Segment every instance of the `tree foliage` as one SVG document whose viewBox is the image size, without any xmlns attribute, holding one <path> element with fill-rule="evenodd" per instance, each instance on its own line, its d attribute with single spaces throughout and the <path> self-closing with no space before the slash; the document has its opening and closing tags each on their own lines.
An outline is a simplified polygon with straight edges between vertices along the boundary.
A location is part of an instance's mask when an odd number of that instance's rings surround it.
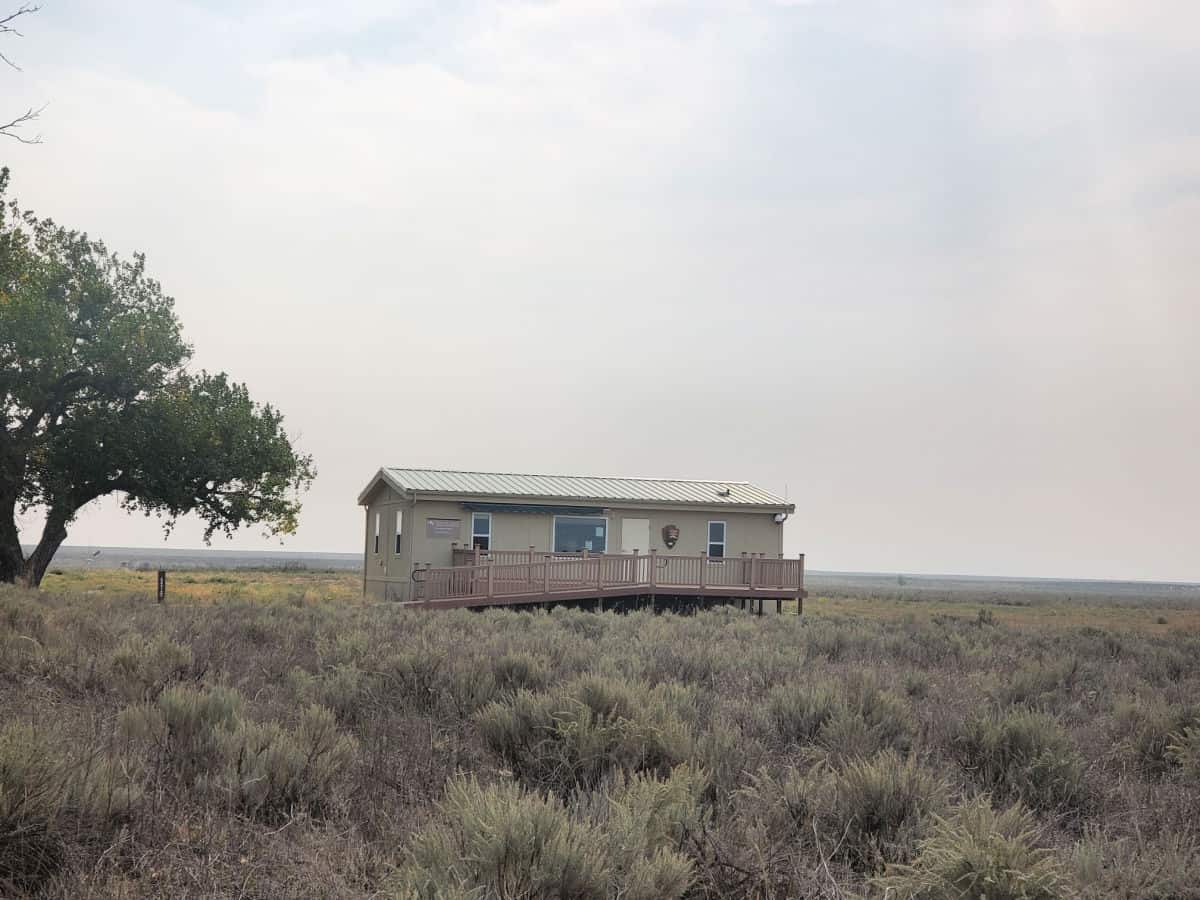
<svg viewBox="0 0 1200 900">
<path fill-rule="evenodd" d="M 0 446 L 0 581 L 38 582 L 78 511 L 94 499 L 117 491 L 127 509 L 164 516 L 168 530 L 179 517 L 195 511 L 206 523 L 206 537 L 259 523 L 272 535 L 296 530 L 300 494 L 314 478 L 311 458 L 295 451 L 277 409 L 253 402 L 246 388 L 224 375 L 188 370 L 191 348 L 183 339 L 173 301 L 146 272 L 144 256 L 122 259 L 95 240 L 4 202 L 9 172 L 0 173 Z M 37 549 L 26 560 L 17 539 L 16 514 L 36 507 L 46 510 L 46 525 Z"/>
</svg>

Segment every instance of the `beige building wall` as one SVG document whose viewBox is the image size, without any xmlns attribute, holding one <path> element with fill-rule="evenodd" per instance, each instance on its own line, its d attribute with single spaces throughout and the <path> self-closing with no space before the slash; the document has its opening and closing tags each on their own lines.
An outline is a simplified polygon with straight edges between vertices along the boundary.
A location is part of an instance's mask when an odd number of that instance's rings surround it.
<svg viewBox="0 0 1200 900">
<path fill-rule="evenodd" d="M 381 484 L 367 502 L 364 553 L 364 593 L 375 598 L 401 601 L 411 599 L 411 573 L 414 567 L 428 563 L 437 568 L 452 565 L 452 545 L 471 546 L 471 511 L 462 505 L 474 498 L 480 502 L 505 502 L 503 497 L 405 500 L 390 487 Z M 783 545 L 783 525 L 774 521 L 774 512 L 737 510 L 719 506 L 711 508 L 615 505 L 606 507 L 608 553 L 621 553 L 623 520 L 631 518 L 649 519 L 650 546 L 636 548 L 643 553 L 653 549 L 666 554 L 699 555 L 707 551 L 707 531 L 710 520 L 726 523 L 726 556 L 735 557 L 745 553 L 781 554 Z M 553 550 L 553 514 L 492 512 L 492 548 L 499 550 Z M 459 520 L 457 535 L 429 536 L 428 519 Z M 674 548 L 666 548 L 661 530 L 668 524 L 679 528 L 679 538 Z M 396 551 L 395 526 L 397 514 L 402 516 L 401 547 Z M 375 517 L 378 513 L 381 531 L 379 553 L 374 550 Z M 514 498 L 509 502 L 539 502 Z"/>
</svg>

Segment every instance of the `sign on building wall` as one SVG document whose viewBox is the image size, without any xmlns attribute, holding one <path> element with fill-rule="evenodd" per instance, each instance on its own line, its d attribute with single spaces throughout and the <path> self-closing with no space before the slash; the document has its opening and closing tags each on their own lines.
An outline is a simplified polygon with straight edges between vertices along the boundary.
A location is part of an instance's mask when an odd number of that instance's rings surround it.
<svg viewBox="0 0 1200 900">
<path fill-rule="evenodd" d="M 461 535 L 461 519 L 433 518 L 426 518 L 426 536 L 430 538 L 442 538 L 459 539 Z"/>
</svg>

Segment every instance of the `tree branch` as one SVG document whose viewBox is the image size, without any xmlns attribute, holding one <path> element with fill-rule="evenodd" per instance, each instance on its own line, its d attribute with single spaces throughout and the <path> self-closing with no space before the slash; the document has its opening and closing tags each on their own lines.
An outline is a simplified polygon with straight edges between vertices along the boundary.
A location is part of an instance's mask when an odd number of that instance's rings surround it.
<svg viewBox="0 0 1200 900">
<path fill-rule="evenodd" d="M 38 119 L 45 106 L 37 108 L 30 107 L 22 114 L 4 124 L 0 124 L 0 135 L 12 138 L 21 143 L 30 144 L 42 143 L 40 134 L 31 138 L 18 133 L 23 127 Z M 41 7 L 24 2 L 19 8 L 5 16 L 0 16 L 0 35 L 14 35 L 18 37 L 24 36 L 12 23 L 21 17 L 37 12 Z M 21 68 L 4 53 L 0 51 L 0 61 L 17 71 Z"/>
</svg>

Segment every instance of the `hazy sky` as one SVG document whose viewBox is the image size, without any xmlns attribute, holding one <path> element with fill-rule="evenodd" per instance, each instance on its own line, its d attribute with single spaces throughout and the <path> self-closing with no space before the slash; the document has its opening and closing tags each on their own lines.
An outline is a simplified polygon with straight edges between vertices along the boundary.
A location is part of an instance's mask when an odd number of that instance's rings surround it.
<svg viewBox="0 0 1200 900">
<path fill-rule="evenodd" d="M 140 250 L 177 304 L 199 366 L 226 370 L 279 407 L 320 470 L 291 549 L 357 551 L 363 535 L 356 494 L 380 465 L 748 479 L 789 495 L 799 508 L 787 527 L 787 551 L 806 551 L 812 568 L 1200 580 L 1200 100 L 1200 3 L 1102 0 L 718 2 L 211 2 L 46 2 L 4 49 L 25 71 L 0 71 L 4 112 L 47 101 L 40 146 L 0 145 L 21 203 L 128 251 Z M 69 544 L 161 544 L 156 521 L 126 517 L 111 500 L 80 518 Z M 200 527 L 184 522 L 170 543 L 198 547 Z M 277 546 L 249 531 L 233 547 Z"/>
</svg>

